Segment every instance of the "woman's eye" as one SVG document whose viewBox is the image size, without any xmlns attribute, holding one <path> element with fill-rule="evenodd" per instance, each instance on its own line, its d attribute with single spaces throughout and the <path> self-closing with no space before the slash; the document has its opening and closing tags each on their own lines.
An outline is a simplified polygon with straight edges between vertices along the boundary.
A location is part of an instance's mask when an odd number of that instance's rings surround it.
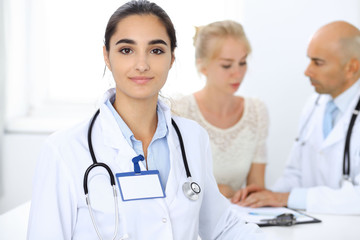
<svg viewBox="0 0 360 240">
<path fill-rule="evenodd" d="M 230 65 L 223 65 L 221 66 L 225 69 L 228 69 L 232 66 Z"/>
<path fill-rule="evenodd" d="M 164 51 L 160 49 L 156 48 L 158 49 L 155 49 L 151 50 L 151 53 L 158 55 L 162 54 L 163 52 L 164 54 Z"/>
<path fill-rule="evenodd" d="M 244 62 L 240 62 L 239 65 L 241 66 L 245 66 L 247 63 L 245 60 Z"/>
<path fill-rule="evenodd" d="M 127 55 L 133 52 L 132 51 L 130 48 L 122 48 L 120 51 L 122 54 Z"/>
</svg>

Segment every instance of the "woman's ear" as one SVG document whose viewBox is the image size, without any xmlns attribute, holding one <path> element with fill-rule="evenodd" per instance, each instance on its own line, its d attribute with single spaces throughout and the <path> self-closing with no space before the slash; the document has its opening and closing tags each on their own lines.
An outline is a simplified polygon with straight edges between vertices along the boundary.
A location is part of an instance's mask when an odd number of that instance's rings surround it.
<svg viewBox="0 0 360 240">
<path fill-rule="evenodd" d="M 109 54 L 107 50 L 106 51 L 106 46 L 103 46 L 103 54 L 105 63 L 109 70 L 111 71 L 111 67 L 109 59 Z"/>
<path fill-rule="evenodd" d="M 207 70 L 206 65 L 205 65 L 203 60 L 201 59 L 197 59 L 196 61 L 196 65 L 197 67 L 199 72 L 205 76 L 207 76 Z"/>
<path fill-rule="evenodd" d="M 172 54 L 170 68 L 171 69 L 173 64 L 175 60 L 175 55 L 173 52 Z"/>
</svg>

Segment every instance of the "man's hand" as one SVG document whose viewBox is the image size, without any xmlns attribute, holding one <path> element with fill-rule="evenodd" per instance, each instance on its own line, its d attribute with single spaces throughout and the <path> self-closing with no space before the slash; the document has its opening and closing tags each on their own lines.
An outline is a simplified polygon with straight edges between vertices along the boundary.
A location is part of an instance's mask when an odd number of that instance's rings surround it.
<svg viewBox="0 0 360 240">
<path fill-rule="evenodd" d="M 250 207 L 254 208 L 267 206 L 276 207 L 282 207 L 287 206 L 288 196 L 289 198 L 289 193 L 282 193 L 274 192 L 267 190 L 264 190 L 252 193 L 242 201 L 238 202 L 238 205 L 245 207 Z"/>
<path fill-rule="evenodd" d="M 235 204 L 239 204 L 238 203 L 243 201 L 244 200 L 252 193 L 265 190 L 263 187 L 260 187 L 256 185 L 253 184 L 237 191 L 231 199 L 231 202 Z"/>
</svg>

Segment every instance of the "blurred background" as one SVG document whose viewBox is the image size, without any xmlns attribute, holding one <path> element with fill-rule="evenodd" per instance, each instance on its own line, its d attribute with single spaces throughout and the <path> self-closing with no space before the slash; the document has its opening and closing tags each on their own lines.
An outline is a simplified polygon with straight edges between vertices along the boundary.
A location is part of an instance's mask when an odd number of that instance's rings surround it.
<svg viewBox="0 0 360 240">
<path fill-rule="evenodd" d="M 96 108 L 96 102 L 105 90 L 112 86 L 113 82 L 109 72 L 103 74 L 105 65 L 102 57 L 103 36 L 107 22 L 111 14 L 126 1 L 108 0 L 0 0 L 0 214 L 30 200 L 34 167 L 44 139 L 54 131 L 74 124 L 92 115 Z M 312 34 L 321 26 L 334 20 L 345 20 L 360 28 L 360 0 L 217 0 L 180 0 L 155 0 L 169 15 L 177 29 L 178 45 L 176 52 L 176 60 L 162 94 L 170 97 L 176 94 L 187 94 L 202 88 L 204 81 L 196 71 L 192 38 L 195 32 L 194 27 L 215 21 L 229 19 L 240 22 L 243 26 L 252 46 L 253 51 L 248 60 L 248 72 L 237 94 L 261 98 L 266 103 L 270 116 L 270 127 L 268 141 L 268 163 L 266 173 L 266 186 L 272 185 L 282 172 L 293 142 L 297 134 L 299 116 L 306 99 L 313 93 L 313 89 L 304 74 L 305 69 L 309 61 L 306 56 L 307 44 Z"/>
</svg>

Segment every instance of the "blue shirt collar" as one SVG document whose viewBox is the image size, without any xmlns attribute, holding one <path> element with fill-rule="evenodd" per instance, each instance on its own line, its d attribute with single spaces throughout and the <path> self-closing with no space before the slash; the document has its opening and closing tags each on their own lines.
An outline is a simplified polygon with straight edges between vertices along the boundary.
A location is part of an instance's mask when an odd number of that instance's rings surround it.
<svg viewBox="0 0 360 240">
<path fill-rule="evenodd" d="M 115 95 L 114 95 L 106 101 L 106 104 L 109 109 L 112 113 L 124 137 L 128 143 L 129 145 L 133 147 L 133 145 L 132 141 L 136 140 L 133 133 L 115 109 L 112 104 L 114 103 L 115 99 Z M 159 105 L 159 103 L 158 102 L 157 109 L 157 114 L 158 120 L 157 127 L 155 133 L 151 142 L 156 141 L 154 140 L 159 139 L 167 136 L 168 132 L 168 128 L 166 122 L 165 116 L 163 111 Z"/>
</svg>

